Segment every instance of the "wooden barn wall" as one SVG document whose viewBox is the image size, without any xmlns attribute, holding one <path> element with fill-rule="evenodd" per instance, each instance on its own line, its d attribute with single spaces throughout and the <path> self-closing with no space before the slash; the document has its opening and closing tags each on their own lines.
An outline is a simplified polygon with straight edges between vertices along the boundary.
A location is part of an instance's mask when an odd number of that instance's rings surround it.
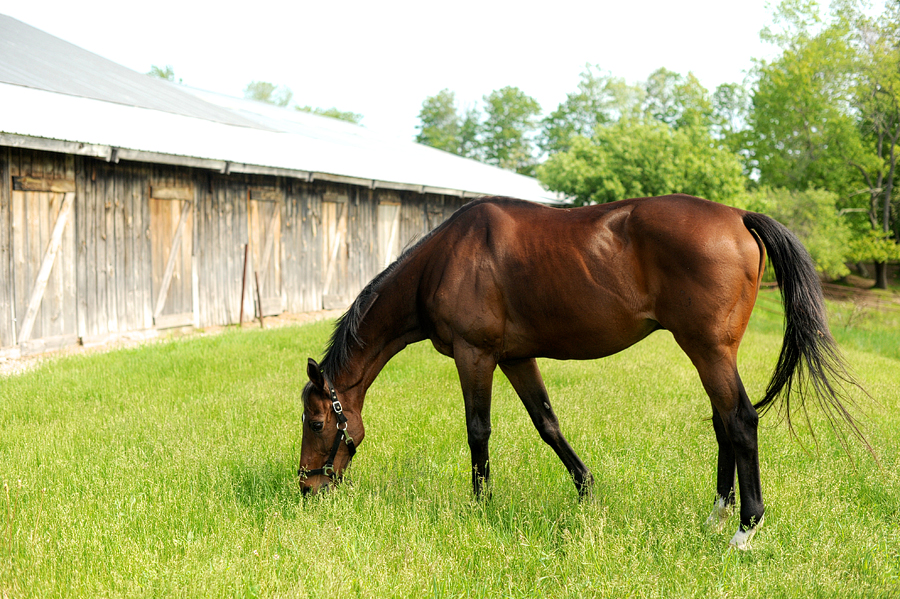
<svg viewBox="0 0 900 599">
<path fill-rule="evenodd" d="M 64 206 L 66 192 L 13 190 L 15 177 L 64 181 L 63 189 L 74 188 L 74 198 L 30 338 L 31 352 L 77 342 L 94 343 L 123 333 L 186 325 L 203 326 L 236 324 L 240 318 L 245 244 L 250 244 L 244 320 L 253 319 L 254 273 L 263 268 L 264 307 L 269 313 L 310 311 L 347 304 L 390 259 L 462 206 L 462 198 L 270 176 L 215 173 L 201 169 L 131 162 L 109 163 L 92 158 L 0 147 L 0 349 L 19 345 L 17 337 L 52 230 Z"/>
</svg>

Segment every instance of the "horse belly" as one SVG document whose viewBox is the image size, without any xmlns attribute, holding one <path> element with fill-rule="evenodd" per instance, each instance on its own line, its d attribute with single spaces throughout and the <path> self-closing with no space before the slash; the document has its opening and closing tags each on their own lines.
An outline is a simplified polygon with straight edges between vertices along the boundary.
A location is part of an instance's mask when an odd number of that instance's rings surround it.
<svg viewBox="0 0 900 599">
<path fill-rule="evenodd" d="M 533 295 L 524 310 L 511 311 L 506 326 L 504 340 L 504 354 L 510 357 L 544 357 L 556 359 L 595 359 L 614 354 L 627 348 L 641 340 L 660 327 L 649 311 L 638 301 L 629 302 L 616 294 L 594 290 L 564 297 L 559 296 L 541 301 Z"/>
</svg>

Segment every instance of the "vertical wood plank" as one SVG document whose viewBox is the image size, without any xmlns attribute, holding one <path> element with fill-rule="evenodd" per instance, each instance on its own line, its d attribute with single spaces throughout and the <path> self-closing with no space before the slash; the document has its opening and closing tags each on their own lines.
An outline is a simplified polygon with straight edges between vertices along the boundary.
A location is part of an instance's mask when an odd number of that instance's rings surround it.
<svg viewBox="0 0 900 599">
<path fill-rule="evenodd" d="M 153 178 L 152 166 L 146 165 L 142 168 L 141 201 L 140 209 L 141 219 L 141 226 L 139 230 L 142 259 L 141 258 L 142 272 L 142 292 L 141 297 L 143 312 L 143 328 L 152 328 L 152 257 L 150 225 L 151 221 L 150 212 L 150 189 Z"/>
<path fill-rule="evenodd" d="M 105 199 L 107 195 L 108 177 L 108 170 L 104 164 L 95 160 L 94 167 L 96 173 L 94 207 L 92 213 L 93 239 L 95 247 L 94 262 L 96 277 L 96 292 L 95 301 L 97 321 L 95 334 L 105 334 L 110 332 L 108 326 L 108 303 L 106 265 L 107 243 L 105 231 Z"/>
<path fill-rule="evenodd" d="M 79 337 L 83 338 L 88 335 L 87 322 L 88 298 L 87 277 L 87 224 L 86 215 L 88 210 L 87 203 L 87 195 L 89 191 L 85 177 L 85 169 L 86 157 L 74 157 L 74 177 L 76 184 L 75 213 L 75 235 L 76 251 L 75 266 L 76 276 L 75 280 L 76 292 L 76 300 L 75 304 L 77 324 L 76 331 Z"/>
<path fill-rule="evenodd" d="M 10 148 L 0 147 L 0 348 L 15 346 L 14 307 L 12 270 L 12 259 L 10 235 L 11 231 L 11 186 L 12 176 L 10 172 Z"/>
<path fill-rule="evenodd" d="M 115 184 L 113 202 L 111 209 L 113 228 L 112 234 L 115 240 L 114 249 L 113 271 L 111 276 L 115 291 L 114 295 L 116 307 L 116 332 L 129 330 L 129 316 L 126 301 L 126 285 L 127 275 L 126 271 L 125 232 L 125 220 L 124 203 L 129 190 L 126 184 L 128 167 L 120 164 L 113 168 Z"/>
</svg>

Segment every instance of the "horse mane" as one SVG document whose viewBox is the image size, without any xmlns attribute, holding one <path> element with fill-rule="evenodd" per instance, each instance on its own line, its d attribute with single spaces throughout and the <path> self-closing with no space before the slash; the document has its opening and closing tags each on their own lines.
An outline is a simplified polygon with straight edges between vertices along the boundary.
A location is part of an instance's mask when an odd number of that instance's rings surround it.
<svg viewBox="0 0 900 599">
<path fill-rule="evenodd" d="M 352 357 L 352 351 L 356 345 L 363 348 L 364 344 L 359 335 L 359 330 L 366 314 L 377 297 L 385 282 L 391 274 L 426 242 L 453 222 L 461 214 L 476 206 L 486 202 L 507 199 L 489 197 L 476 199 L 462 206 L 441 224 L 417 240 L 413 240 L 395 261 L 388 266 L 372 279 L 358 295 L 345 313 L 337 320 L 324 356 L 320 363 L 321 370 L 329 380 L 333 380 L 346 369 Z"/>
</svg>

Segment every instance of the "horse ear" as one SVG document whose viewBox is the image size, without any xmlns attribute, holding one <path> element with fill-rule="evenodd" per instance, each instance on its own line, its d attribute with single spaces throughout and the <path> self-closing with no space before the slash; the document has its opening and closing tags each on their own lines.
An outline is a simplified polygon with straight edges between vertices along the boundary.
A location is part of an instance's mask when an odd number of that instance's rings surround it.
<svg viewBox="0 0 900 599">
<path fill-rule="evenodd" d="M 324 390 L 324 378 L 318 364 L 312 357 L 308 359 L 307 373 L 310 380 L 317 389 Z"/>
</svg>

